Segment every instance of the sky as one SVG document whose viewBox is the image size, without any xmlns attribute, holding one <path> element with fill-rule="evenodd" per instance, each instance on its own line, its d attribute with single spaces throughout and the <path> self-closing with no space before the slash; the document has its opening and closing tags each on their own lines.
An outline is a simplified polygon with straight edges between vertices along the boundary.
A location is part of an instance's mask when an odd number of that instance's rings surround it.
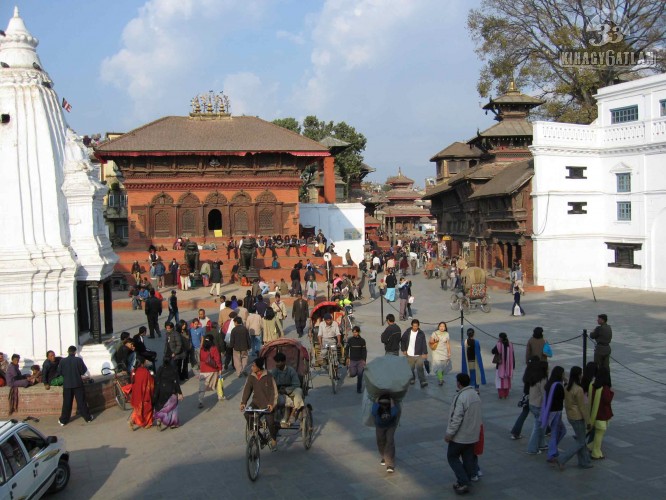
<svg viewBox="0 0 666 500">
<path fill-rule="evenodd" d="M 467 14 L 480 0 L 18 0 L 0 3 L 0 25 L 6 26 L 16 4 L 29 31 L 39 39 L 38 54 L 61 100 L 64 96 L 73 106 L 65 119 L 78 134 L 126 132 L 166 115 L 188 115 L 192 97 L 212 90 L 229 95 L 233 115 L 255 115 L 266 120 L 313 115 L 324 121 L 344 121 L 366 136 L 365 162 L 377 171 L 367 178 L 381 183 L 400 169 L 422 187 L 426 177 L 435 177 L 435 165 L 428 159 L 454 141 L 466 141 L 494 122 L 479 107 L 488 101 L 479 97 L 475 87 L 481 65 L 466 27 Z"/>
</svg>

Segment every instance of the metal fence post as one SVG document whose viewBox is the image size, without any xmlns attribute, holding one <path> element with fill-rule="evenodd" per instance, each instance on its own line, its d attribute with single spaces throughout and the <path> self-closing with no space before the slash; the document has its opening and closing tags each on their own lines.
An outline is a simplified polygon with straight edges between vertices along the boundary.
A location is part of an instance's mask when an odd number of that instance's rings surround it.
<svg viewBox="0 0 666 500">
<path fill-rule="evenodd" d="M 381 323 L 383 327 L 384 325 L 384 311 L 383 300 L 383 296 L 380 294 L 379 298 L 380 302 L 380 307 Z"/>
<path fill-rule="evenodd" d="M 587 364 L 587 341 L 588 337 L 587 330 L 583 329 L 583 366 L 584 368 Z"/>
</svg>

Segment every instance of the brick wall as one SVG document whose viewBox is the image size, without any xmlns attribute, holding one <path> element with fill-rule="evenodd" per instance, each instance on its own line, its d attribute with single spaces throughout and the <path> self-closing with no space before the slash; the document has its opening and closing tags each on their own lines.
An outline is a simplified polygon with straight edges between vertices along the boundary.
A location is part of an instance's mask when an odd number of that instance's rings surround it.
<svg viewBox="0 0 666 500">
<path fill-rule="evenodd" d="M 18 412 L 11 415 L 12 418 L 29 416 L 60 415 L 63 398 L 63 387 L 52 387 L 47 391 L 42 383 L 38 385 L 27 388 L 19 388 L 19 407 Z M 85 385 L 87 403 L 92 414 L 98 413 L 106 409 L 117 405 L 115 399 L 112 377 L 96 377 L 94 383 Z M 1 387 L 0 392 L 0 418 L 9 418 L 9 387 Z M 72 415 L 76 414 L 76 401 L 74 401 Z"/>
</svg>

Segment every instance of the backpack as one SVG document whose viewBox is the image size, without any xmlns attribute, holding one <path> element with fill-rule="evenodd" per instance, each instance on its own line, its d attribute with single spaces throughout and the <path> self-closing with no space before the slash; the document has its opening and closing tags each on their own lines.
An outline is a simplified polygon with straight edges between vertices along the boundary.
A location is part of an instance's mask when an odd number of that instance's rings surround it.
<svg viewBox="0 0 666 500">
<path fill-rule="evenodd" d="M 264 314 L 264 319 L 271 320 L 273 320 L 275 317 L 275 312 L 273 308 L 271 307 L 267 307 Z"/>
</svg>

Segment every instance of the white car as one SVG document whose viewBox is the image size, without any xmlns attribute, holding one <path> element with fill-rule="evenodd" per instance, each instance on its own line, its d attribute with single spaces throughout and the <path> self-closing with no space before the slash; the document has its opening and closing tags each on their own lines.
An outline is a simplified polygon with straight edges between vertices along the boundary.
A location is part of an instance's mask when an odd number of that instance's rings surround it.
<svg viewBox="0 0 666 500">
<path fill-rule="evenodd" d="M 37 430 L 27 423 L 14 420 L 0 421 L 0 499 L 7 499 L 14 500 L 27 498 L 34 499 L 40 498 L 47 492 L 58 492 L 65 488 L 70 478 L 69 453 L 65 450 L 64 441 L 54 436 L 45 437 Z"/>
</svg>

